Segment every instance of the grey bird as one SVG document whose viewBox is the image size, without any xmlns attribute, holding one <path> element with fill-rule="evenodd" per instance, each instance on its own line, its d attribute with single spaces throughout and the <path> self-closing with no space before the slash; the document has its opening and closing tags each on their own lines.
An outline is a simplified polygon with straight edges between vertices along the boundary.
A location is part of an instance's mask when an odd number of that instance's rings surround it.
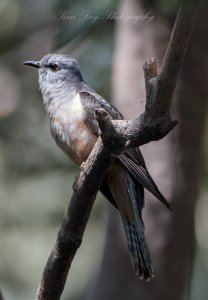
<svg viewBox="0 0 208 300">
<path fill-rule="evenodd" d="M 97 93 L 84 82 L 77 60 L 66 55 L 52 54 L 48 54 L 39 61 L 27 61 L 23 64 L 38 68 L 40 89 L 42 93 L 44 106 L 49 117 L 51 133 L 57 144 L 67 155 L 74 162 L 80 166 L 88 157 L 99 135 L 99 128 L 94 113 L 96 109 L 104 108 L 112 119 L 123 119 L 122 115 L 116 108 Z M 119 155 L 115 158 L 109 168 L 106 176 L 101 185 L 100 190 L 107 199 L 119 210 L 124 229 L 126 236 L 131 259 L 135 272 L 141 279 L 150 279 L 153 275 L 153 269 L 149 251 L 144 232 L 144 226 L 142 218 L 142 210 L 144 206 L 144 188 L 151 192 L 164 205 L 171 210 L 169 205 L 165 198 L 158 189 L 152 178 L 147 170 L 144 160 L 139 148 L 134 148 Z"/>
</svg>

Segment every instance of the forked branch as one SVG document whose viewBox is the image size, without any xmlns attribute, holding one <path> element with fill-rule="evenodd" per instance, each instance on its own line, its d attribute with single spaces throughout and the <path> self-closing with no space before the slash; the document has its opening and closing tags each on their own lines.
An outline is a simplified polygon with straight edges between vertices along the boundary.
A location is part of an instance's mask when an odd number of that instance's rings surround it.
<svg viewBox="0 0 208 300">
<path fill-rule="evenodd" d="M 170 108 L 173 94 L 176 84 L 179 71 L 181 67 L 196 16 L 196 7 L 192 7 L 189 11 L 182 9 L 179 10 L 163 63 L 161 72 L 158 76 L 156 63 L 154 59 L 144 65 L 144 71 L 146 91 L 146 107 L 144 113 L 134 120 L 111 120 L 104 110 L 95 111 L 101 134 L 88 158 L 74 184 L 74 191 L 70 202 L 67 208 L 54 245 L 42 275 L 41 281 L 37 291 L 36 300 L 57 300 L 61 297 L 72 261 L 77 250 L 81 243 L 84 232 L 97 192 L 110 164 L 112 157 L 130 147 L 137 147 L 149 142 L 161 139 L 171 131 L 176 125 L 176 121 L 172 121 L 170 115 Z"/>
</svg>

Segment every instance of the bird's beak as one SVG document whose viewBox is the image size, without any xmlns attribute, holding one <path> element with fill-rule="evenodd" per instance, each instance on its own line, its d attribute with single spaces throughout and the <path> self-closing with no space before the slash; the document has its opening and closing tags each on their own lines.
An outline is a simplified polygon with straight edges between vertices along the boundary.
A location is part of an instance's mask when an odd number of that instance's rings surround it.
<svg viewBox="0 0 208 300">
<path fill-rule="evenodd" d="M 27 61 L 22 64 L 24 65 L 28 65 L 36 68 L 40 68 L 40 62 L 38 61 Z"/>
</svg>

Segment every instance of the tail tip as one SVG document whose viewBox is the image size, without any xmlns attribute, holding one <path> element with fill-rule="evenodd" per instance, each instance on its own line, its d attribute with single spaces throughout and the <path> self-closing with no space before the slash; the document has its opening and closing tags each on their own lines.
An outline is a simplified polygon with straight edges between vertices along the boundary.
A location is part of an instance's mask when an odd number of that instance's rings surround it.
<svg viewBox="0 0 208 300">
<path fill-rule="evenodd" d="M 153 272 L 153 270 L 150 271 L 152 272 L 148 271 L 148 273 L 142 273 L 138 271 L 135 271 L 136 275 L 138 276 L 140 280 L 145 280 L 146 282 L 150 282 L 155 276 Z"/>
<path fill-rule="evenodd" d="M 169 210 L 173 216 L 175 213 L 171 206 L 167 201 L 166 204 L 166 205 Z"/>
<path fill-rule="evenodd" d="M 151 273 L 149 277 L 147 279 L 146 277 L 146 282 L 150 282 L 155 276 L 154 273 Z"/>
</svg>

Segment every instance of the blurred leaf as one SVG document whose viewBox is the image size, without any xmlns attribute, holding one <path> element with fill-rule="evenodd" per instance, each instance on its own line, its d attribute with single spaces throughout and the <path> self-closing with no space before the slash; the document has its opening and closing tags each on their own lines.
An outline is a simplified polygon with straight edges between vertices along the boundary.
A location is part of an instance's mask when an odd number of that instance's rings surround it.
<svg viewBox="0 0 208 300">
<path fill-rule="evenodd" d="M 18 2 L 17 2 L 13 0 L 1 0 L 0 5 L 0 35 L 3 36 L 15 30 L 20 18 L 20 11 Z"/>
<path fill-rule="evenodd" d="M 171 13 L 171 14 L 176 13 L 180 5 L 183 4 L 187 9 L 196 1 L 194 0 L 161 0 L 157 0 L 159 1 L 153 1 L 153 5 L 156 3 L 157 6 L 160 11 L 160 12 L 164 12 Z M 207 0 L 202 0 L 201 3 L 204 1 L 204 2 Z"/>
<path fill-rule="evenodd" d="M 102 25 L 107 21 L 112 21 L 107 19 L 107 17 L 110 13 L 115 12 L 119 1 L 117 0 L 108 0 L 104 2 L 100 0 L 98 1 L 93 0 L 87 1 L 69 1 L 63 0 L 61 1 L 57 1 L 57 4 L 55 8 L 55 12 L 58 25 L 58 33 L 55 38 L 55 48 L 59 48 L 64 46 L 75 38 L 80 37 L 88 36 L 93 28 L 100 29 L 100 25 Z"/>
</svg>

